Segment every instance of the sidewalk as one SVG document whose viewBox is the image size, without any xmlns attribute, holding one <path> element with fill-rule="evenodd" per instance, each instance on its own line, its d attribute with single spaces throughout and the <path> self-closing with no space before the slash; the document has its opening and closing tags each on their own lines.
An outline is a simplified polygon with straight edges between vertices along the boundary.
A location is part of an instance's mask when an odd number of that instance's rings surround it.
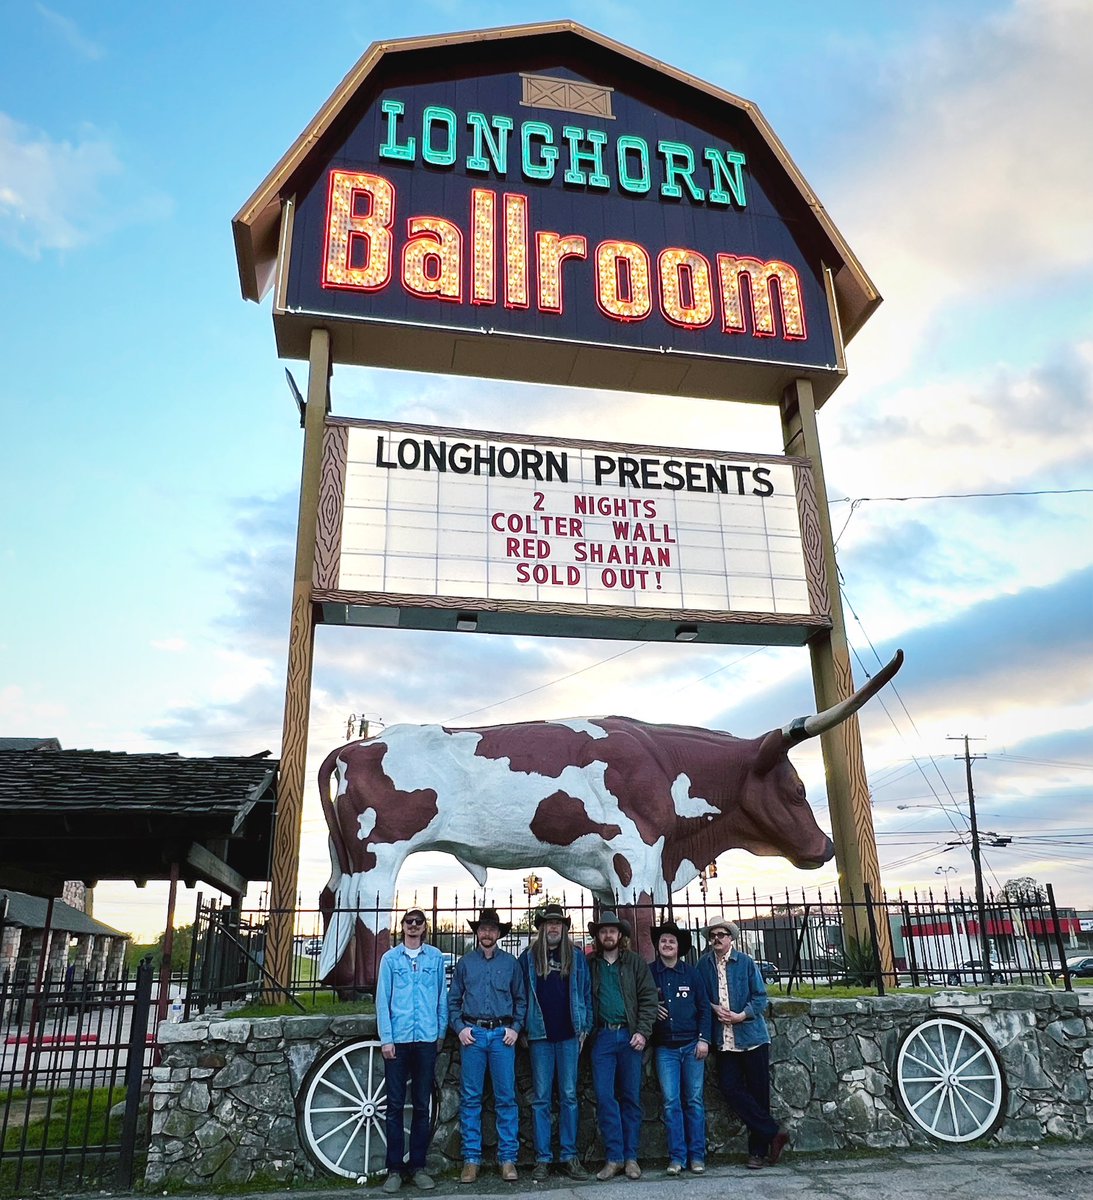
<svg viewBox="0 0 1093 1200">
<path fill-rule="evenodd" d="M 667 1177 L 661 1167 L 650 1167 L 639 1182 L 618 1178 L 607 1183 L 574 1184 L 560 1176 L 538 1186 L 530 1182 L 528 1169 L 522 1169 L 519 1184 L 502 1184 L 494 1168 L 486 1169 L 476 1185 L 461 1186 L 453 1180 L 439 1179 L 436 1191 L 425 1194 L 406 1184 L 397 1195 L 406 1200 L 471 1198 L 503 1196 L 515 1200 L 531 1200 L 546 1195 L 555 1200 L 725 1200 L 740 1195 L 772 1200 L 878 1200 L 879 1196 L 907 1200 L 1082 1200 L 1093 1197 L 1093 1143 L 1079 1145 L 984 1149 L 960 1148 L 890 1152 L 860 1157 L 794 1156 L 790 1150 L 777 1168 L 749 1172 L 740 1163 L 711 1165 L 704 1176 Z M 373 1200 L 383 1195 L 378 1187 L 355 1189 L 350 1185 L 329 1190 L 313 1184 L 304 1189 L 247 1193 L 250 1200 L 345 1200 L 355 1190 Z M 214 1197 L 192 1196 L 191 1200 L 223 1200 L 224 1192 Z"/>
</svg>

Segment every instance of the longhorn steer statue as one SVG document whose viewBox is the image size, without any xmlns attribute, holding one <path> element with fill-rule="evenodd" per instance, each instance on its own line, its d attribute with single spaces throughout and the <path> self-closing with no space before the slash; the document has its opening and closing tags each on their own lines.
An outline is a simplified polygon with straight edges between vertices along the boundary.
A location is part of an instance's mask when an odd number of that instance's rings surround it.
<svg viewBox="0 0 1093 1200">
<path fill-rule="evenodd" d="M 757 855 L 783 855 L 799 868 L 818 868 L 834 856 L 833 844 L 816 823 L 787 751 L 799 742 L 832 729 L 856 712 L 896 674 L 904 658 L 899 650 L 890 662 L 853 696 L 823 713 L 797 719 L 754 740 L 688 726 L 651 724 L 623 717 L 531 722 L 471 729 L 402 725 L 332 751 L 319 770 L 320 794 L 330 834 L 332 875 L 320 901 L 327 923 L 320 964 L 322 978 L 342 988 L 370 988 L 387 939 L 387 919 L 399 870 L 409 854 L 429 850 L 451 853 L 482 887 L 488 868 L 549 868 L 592 892 L 602 904 L 662 905 L 723 851 L 739 847 Z"/>
</svg>

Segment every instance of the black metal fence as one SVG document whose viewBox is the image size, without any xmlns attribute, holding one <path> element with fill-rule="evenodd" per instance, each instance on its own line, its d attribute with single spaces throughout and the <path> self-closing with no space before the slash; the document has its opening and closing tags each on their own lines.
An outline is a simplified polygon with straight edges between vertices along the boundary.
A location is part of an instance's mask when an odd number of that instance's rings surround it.
<svg viewBox="0 0 1093 1200">
<path fill-rule="evenodd" d="M 142 1085 L 154 1052 L 153 970 L 147 961 L 137 971 L 109 979 L 74 979 L 69 972 L 55 978 L 46 971 L 9 973 L 0 976 L 0 1193 L 13 1193 L 94 1184 L 127 1187 L 132 1183 Z"/>
<path fill-rule="evenodd" d="M 981 912 L 973 896 L 911 893 L 847 902 L 836 893 L 773 897 L 709 891 L 698 901 L 675 898 L 669 906 L 632 906 L 620 909 L 633 926 L 633 946 L 651 960 L 650 928 L 669 916 L 694 934 L 693 958 L 707 949 L 703 930 L 714 916 L 724 915 L 740 926 L 740 947 L 756 958 L 771 990 L 789 994 L 802 987 L 865 987 L 883 994 L 889 988 L 1014 984 L 1072 986 L 1065 959 L 1080 952 L 1077 917 L 1060 916 L 1049 884 L 1040 897 L 988 896 Z M 428 897 L 396 898 L 395 908 L 364 907 L 323 915 L 317 908 L 293 911 L 294 945 L 291 979 L 274 981 L 266 972 L 264 950 L 268 910 L 245 910 L 198 902 L 188 983 L 187 1013 L 255 997 L 271 982 L 298 996 L 330 990 L 321 981 L 319 962 L 327 922 L 353 930 L 359 920 L 383 935 L 396 931 L 401 914 L 409 907 L 421 907 L 429 917 L 430 941 L 449 957 L 450 966 L 475 943 L 468 924 L 487 903 L 513 928 L 500 944 L 518 954 L 534 934 L 533 913 L 547 897 L 502 897 L 488 891 L 461 902 L 457 895 L 442 904 L 438 888 Z M 587 927 L 600 910 L 589 893 L 550 895 L 566 907 L 575 941 L 591 950 Z M 372 979 L 386 940 L 381 935 L 363 974 Z"/>
</svg>

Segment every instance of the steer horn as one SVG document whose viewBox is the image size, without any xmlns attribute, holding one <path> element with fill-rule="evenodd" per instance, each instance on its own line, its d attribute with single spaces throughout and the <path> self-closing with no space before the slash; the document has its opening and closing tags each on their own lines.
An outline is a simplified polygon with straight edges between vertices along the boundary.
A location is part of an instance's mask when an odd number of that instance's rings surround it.
<svg viewBox="0 0 1093 1200">
<path fill-rule="evenodd" d="M 847 699 L 821 712 L 808 717 L 799 717 L 767 735 L 761 746 L 755 769 L 758 774 L 764 774 L 774 763 L 779 755 L 804 740 L 824 733 L 834 728 L 855 713 L 891 680 L 903 664 L 904 656 L 902 649 L 898 649 L 892 659 L 864 685 Z"/>
<path fill-rule="evenodd" d="M 806 718 L 798 718 L 783 727 L 782 732 L 789 745 L 794 745 L 801 741 L 824 733 L 835 727 L 855 713 L 890 681 L 902 666 L 904 655 L 902 649 L 898 649 L 887 665 L 849 698 L 822 712 Z"/>
</svg>

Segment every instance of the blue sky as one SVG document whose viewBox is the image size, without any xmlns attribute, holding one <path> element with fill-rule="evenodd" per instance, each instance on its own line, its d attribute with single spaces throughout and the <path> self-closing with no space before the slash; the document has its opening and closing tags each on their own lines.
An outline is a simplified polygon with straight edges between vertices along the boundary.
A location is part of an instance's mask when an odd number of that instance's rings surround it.
<svg viewBox="0 0 1093 1200">
<path fill-rule="evenodd" d="M 207 754 L 278 751 L 301 436 L 274 346 L 269 309 L 240 299 L 229 221 L 372 40 L 567 17 L 758 103 L 886 299 L 849 350 L 850 376 L 819 416 L 858 679 L 898 643 L 909 657 L 895 687 L 862 718 L 885 880 L 891 888 L 938 885 L 937 868 L 953 865 L 952 884 L 971 884 L 970 862 L 938 807 L 962 800 L 964 771 L 947 736 L 977 736 L 976 786 L 991 827 L 1015 840 L 988 855 L 988 883 L 1026 874 L 1054 883 L 1060 902 L 1093 907 L 1093 432 L 1093 168 L 1083 116 L 1093 110 L 1093 9 L 1082 0 L 941 3 L 691 4 L 686 22 L 654 3 L 588 3 L 568 12 L 533 3 L 462 5 L 411 0 L 391 9 L 343 0 L 317 11 L 297 4 L 75 3 L 6 5 L 0 77 L 0 272 L 5 292 L 0 491 L 0 735 L 59 737 L 65 746 Z M 343 738 L 347 714 L 364 710 L 387 721 L 497 721 L 598 712 L 683 721 L 753 736 L 813 708 L 806 652 L 325 630 L 318 635 L 309 771 Z M 357 369 L 335 373 L 336 413 L 528 432 L 778 452 L 777 416 L 754 407 L 568 391 Z M 762 892 L 832 882 L 734 851 L 722 860 L 720 882 Z M 102 919 L 147 933 L 163 919 L 160 895 L 101 888 Z M 325 838 L 316 796 L 306 818 L 300 887 L 309 901 L 327 876 Z M 822 763 L 808 747 L 794 757 L 825 826 Z M 405 868 L 407 894 L 446 867 L 423 857 Z M 975 499 L 851 500 L 1008 492 Z"/>
</svg>

